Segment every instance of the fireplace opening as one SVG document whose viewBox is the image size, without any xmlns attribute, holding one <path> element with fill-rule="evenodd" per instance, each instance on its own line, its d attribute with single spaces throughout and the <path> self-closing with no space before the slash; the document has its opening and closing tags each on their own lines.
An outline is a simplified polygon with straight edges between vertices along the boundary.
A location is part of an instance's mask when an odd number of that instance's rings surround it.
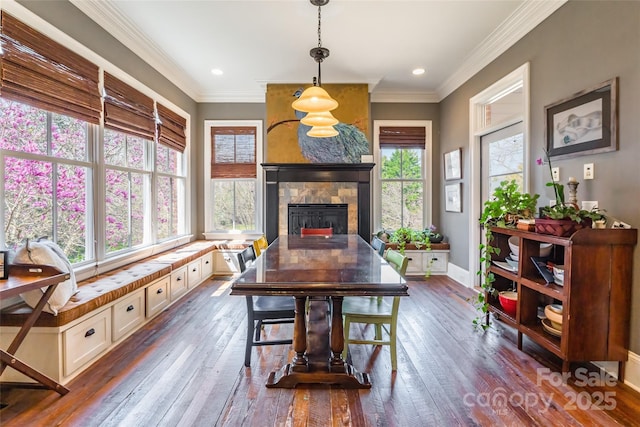
<svg viewBox="0 0 640 427">
<path fill-rule="evenodd" d="M 300 235 L 300 228 L 333 228 L 333 234 L 348 234 L 348 204 L 288 204 L 288 234 L 293 235 Z"/>
</svg>

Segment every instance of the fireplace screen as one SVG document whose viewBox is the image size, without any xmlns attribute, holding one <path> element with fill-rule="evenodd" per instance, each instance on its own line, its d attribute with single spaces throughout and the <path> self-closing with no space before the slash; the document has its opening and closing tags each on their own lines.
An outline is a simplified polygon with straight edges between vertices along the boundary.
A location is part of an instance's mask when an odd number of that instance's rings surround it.
<svg viewBox="0 0 640 427">
<path fill-rule="evenodd" d="M 333 228 L 333 234 L 348 234 L 348 204 L 288 204 L 288 234 L 299 235 L 301 227 L 310 228 Z"/>
</svg>

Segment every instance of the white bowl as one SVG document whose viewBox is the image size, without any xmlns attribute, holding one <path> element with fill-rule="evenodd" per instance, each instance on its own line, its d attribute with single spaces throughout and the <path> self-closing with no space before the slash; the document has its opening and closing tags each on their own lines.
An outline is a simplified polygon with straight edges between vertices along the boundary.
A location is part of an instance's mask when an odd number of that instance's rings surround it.
<svg viewBox="0 0 640 427">
<path fill-rule="evenodd" d="M 564 277 L 564 266 L 562 265 L 555 265 L 553 266 L 553 270 L 554 276 L 555 276 L 560 279 L 563 279 Z"/>
<path fill-rule="evenodd" d="M 508 243 L 512 253 L 516 255 L 516 257 L 519 257 L 519 238 L 516 236 L 512 236 L 508 239 Z"/>
<path fill-rule="evenodd" d="M 515 254 L 517 260 L 519 256 L 519 238 L 516 236 L 511 236 L 508 240 L 508 244 L 511 250 L 512 254 Z M 549 243 L 541 243 L 540 246 L 539 257 L 549 257 L 553 248 L 553 244 Z"/>
<path fill-rule="evenodd" d="M 517 269 L 518 267 L 518 261 L 513 259 L 510 257 L 506 257 L 505 260 L 510 266 Z"/>
</svg>

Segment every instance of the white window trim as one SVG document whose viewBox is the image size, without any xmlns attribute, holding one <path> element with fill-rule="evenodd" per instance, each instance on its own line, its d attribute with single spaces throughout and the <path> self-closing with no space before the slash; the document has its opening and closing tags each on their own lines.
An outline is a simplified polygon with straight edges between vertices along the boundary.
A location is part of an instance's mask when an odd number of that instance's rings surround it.
<svg viewBox="0 0 640 427">
<path fill-rule="evenodd" d="M 470 123 L 469 127 L 470 133 L 469 137 L 470 165 L 469 192 L 470 196 L 469 221 L 469 270 L 467 276 L 467 281 L 462 283 L 469 287 L 479 286 L 480 276 L 475 273 L 480 269 L 479 253 L 478 248 L 481 241 L 480 227 L 477 220 L 481 215 L 481 192 L 479 184 L 481 179 L 481 171 L 480 162 L 481 150 L 480 143 L 481 137 L 507 125 L 522 120 L 524 135 L 523 186 L 525 192 L 529 192 L 530 182 L 530 173 L 529 169 L 530 159 L 530 94 L 529 63 L 527 62 L 469 100 L 469 107 Z M 523 104 L 523 116 L 512 118 L 507 122 L 488 127 L 484 127 L 483 105 L 506 89 L 518 82 L 522 80 Z"/>
<path fill-rule="evenodd" d="M 204 172 L 203 176 L 204 184 L 204 208 L 205 231 L 203 234 L 207 240 L 224 239 L 243 240 L 250 239 L 255 239 L 264 233 L 264 218 L 265 216 L 263 198 L 264 192 L 264 175 L 261 166 L 263 159 L 263 122 L 260 120 L 204 120 Z M 257 229 L 253 232 L 236 233 L 226 232 L 213 232 L 213 225 L 209 214 L 213 209 L 213 202 L 211 196 L 211 127 L 256 127 L 256 225 Z"/>
<path fill-rule="evenodd" d="M 381 229 L 381 189 L 380 146 L 379 136 L 381 127 L 425 127 L 425 148 L 422 161 L 426 172 L 424 177 L 423 218 L 423 223 L 426 228 L 432 223 L 433 195 L 433 180 L 432 173 L 439 168 L 433 166 L 432 143 L 432 121 L 406 120 L 374 120 L 373 128 L 374 132 L 374 142 L 373 153 L 375 165 L 373 169 L 372 219 L 372 228 L 375 233 Z"/>
</svg>

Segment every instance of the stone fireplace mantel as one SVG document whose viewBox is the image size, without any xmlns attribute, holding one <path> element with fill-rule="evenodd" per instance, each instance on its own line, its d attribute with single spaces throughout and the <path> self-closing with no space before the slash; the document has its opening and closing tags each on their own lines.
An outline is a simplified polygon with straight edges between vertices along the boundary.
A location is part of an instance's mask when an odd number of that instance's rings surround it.
<svg viewBox="0 0 640 427">
<path fill-rule="evenodd" d="M 262 166 L 265 173 L 266 190 L 265 211 L 266 215 L 265 234 L 270 243 L 278 237 L 279 229 L 279 184 L 287 182 L 353 182 L 357 184 L 358 192 L 358 205 L 357 209 L 358 221 L 358 234 L 368 242 L 371 236 L 370 223 L 371 179 L 371 171 L 374 165 L 373 163 L 340 164 L 296 163 L 263 163 Z"/>
</svg>

